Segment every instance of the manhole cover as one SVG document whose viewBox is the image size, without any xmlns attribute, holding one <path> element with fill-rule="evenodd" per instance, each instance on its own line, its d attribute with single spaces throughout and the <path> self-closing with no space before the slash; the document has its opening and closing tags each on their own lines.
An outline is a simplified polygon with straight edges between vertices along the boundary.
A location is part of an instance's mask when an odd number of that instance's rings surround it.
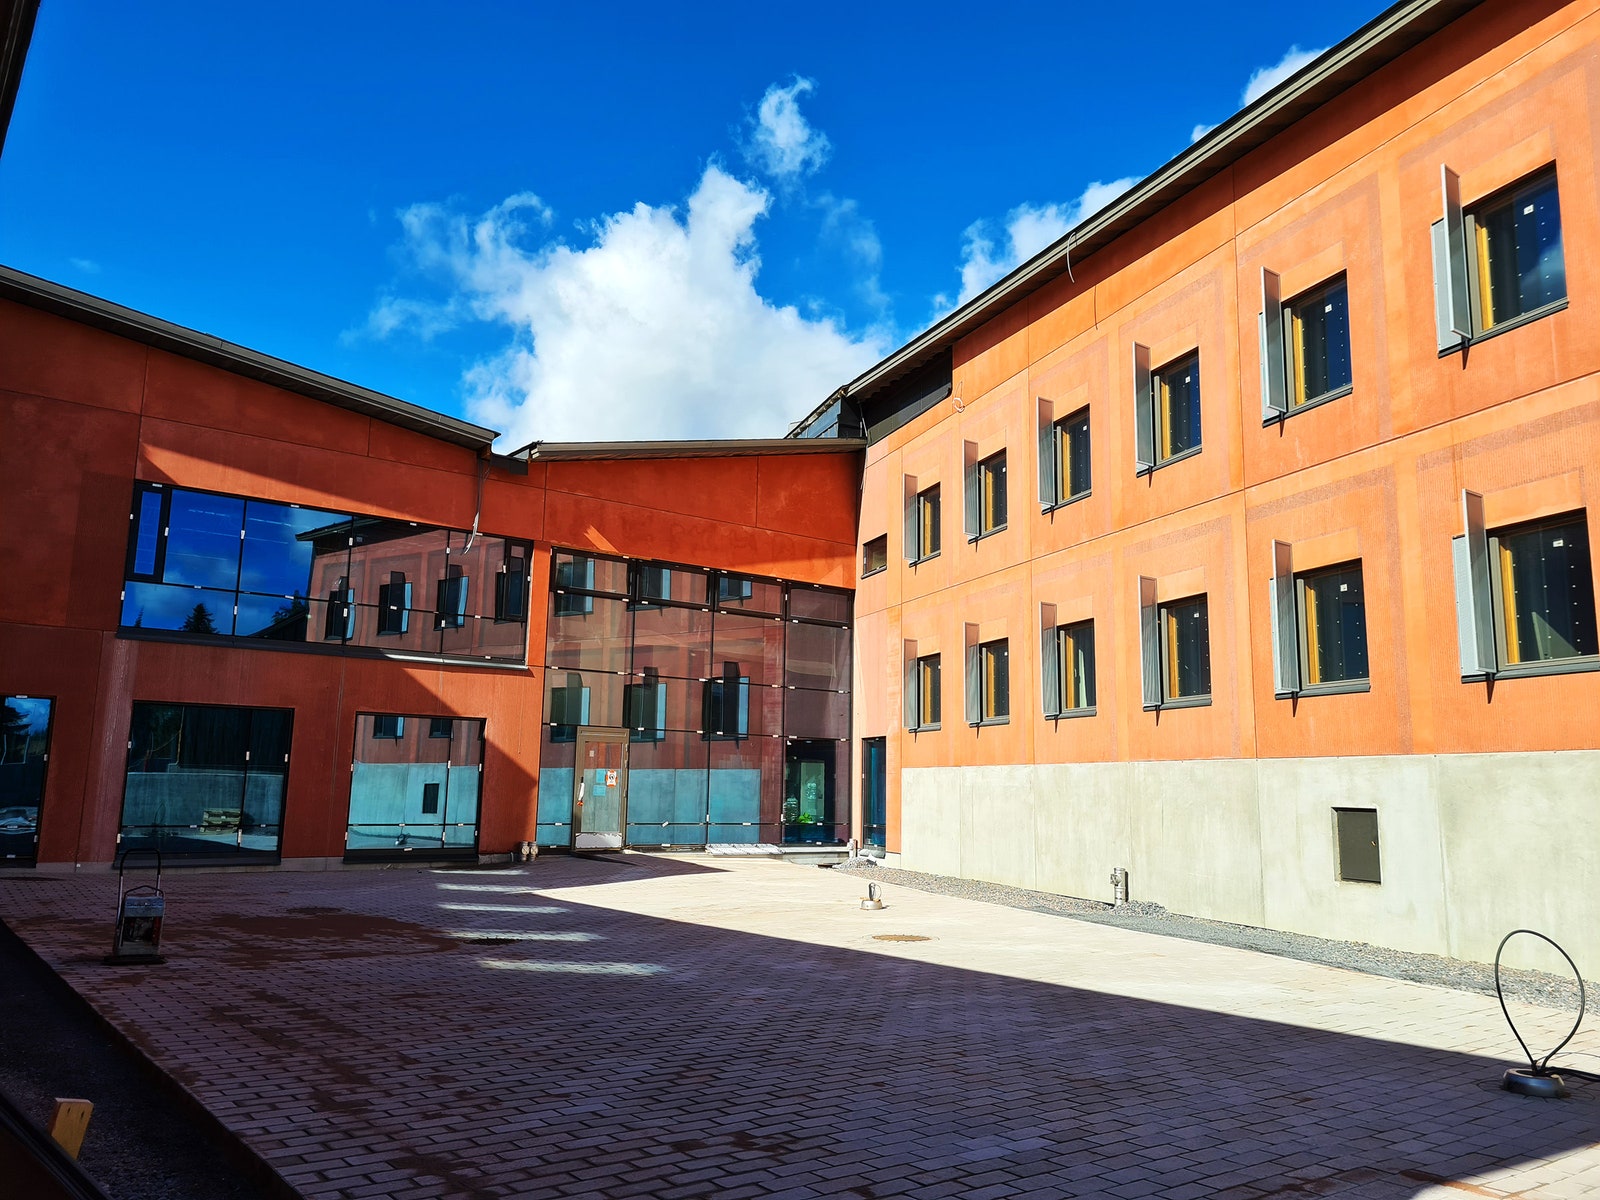
<svg viewBox="0 0 1600 1200">
<path fill-rule="evenodd" d="M 929 936 L 910 934 L 880 934 L 873 936 L 873 940 L 892 942 L 923 942 L 932 940 Z"/>
</svg>

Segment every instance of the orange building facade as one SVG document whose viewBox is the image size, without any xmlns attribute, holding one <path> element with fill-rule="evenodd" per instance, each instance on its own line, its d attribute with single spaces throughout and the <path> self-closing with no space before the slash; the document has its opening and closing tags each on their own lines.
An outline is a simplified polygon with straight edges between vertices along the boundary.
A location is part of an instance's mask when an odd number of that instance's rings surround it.
<svg viewBox="0 0 1600 1200">
<path fill-rule="evenodd" d="M 1600 141 L 1600 12 L 1594 4 L 1399 5 L 840 394 L 868 434 L 857 590 L 856 735 L 868 770 L 861 796 L 905 866 L 1111 900 L 1117 867 L 1137 899 L 1224 920 L 1485 959 L 1506 930 L 1530 924 L 1600 960 L 1600 682 L 1591 544 L 1600 528 L 1600 213 L 1595 157 Z M 1546 859 L 1565 885 L 1508 868 Z"/>
<path fill-rule="evenodd" d="M 866 842 L 903 866 L 1089 897 L 1129 896 L 1201 916 L 1482 960 L 1517 925 L 1548 931 L 1584 961 L 1600 960 L 1600 671 L 1594 555 L 1600 437 L 1599 3 L 1403 0 L 835 395 L 781 441 L 550 446 L 497 455 L 486 431 L 11 272 L 0 272 L 0 485 L 10 519 L 0 526 L 0 862 L 109 864 L 121 848 L 154 846 L 183 859 L 317 866 L 378 856 L 504 854 L 523 848 Z"/>
<path fill-rule="evenodd" d="M 108 864 L 125 848 L 158 847 L 170 861 L 312 865 L 376 855 L 509 853 L 527 842 L 570 847 L 577 835 L 571 733 L 550 724 L 546 656 L 567 671 L 597 666 L 574 646 L 594 619 L 559 604 L 551 562 L 558 555 L 620 578 L 616 603 L 639 655 L 650 638 L 635 613 L 685 617 L 657 638 L 663 656 L 691 641 L 683 629 L 721 619 L 735 698 L 725 744 L 760 749 L 740 786 L 757 797 L 733 828 L 713 829 L 690 795 L 667 834 L 630 827 L 629 842 L 783 841 L 785 834 L 832 841 L 848 832 L 848 781 L 839 786 L 838 807 L 785 813 L 785 769 L 833 740 L 832 770 L 848 761 L 848 680 L 799 679 L 839 714 L 824 722 L 792 710 L 739 725 L 740 681 L 759 715 L 787 669 L 803 676 L 810 631 L 847 639 L 860 450 L 835 443 L 534 448 L 514 458 L 491 452 L 494 433 L 353 388 L 9 271 L 0 283 L 0 464 L 8 516 L 0 547 L 0 692 L 7 700 L 0 849 L 9 863 Z M 615 753 L 613 795 L 626 789 L 628 760 L 699 750 L 701 800 L 717 781 L 700 705 L 631 732 L 621 705 L 590 718 L 600 750 Z M 779 648 L 757 684 L 731 636 L 746 592 L 770 598 L 761 619 Z M 676 594 L 662 601 L 628 592 L 647 560 L 657 581 L 679 567 Z M 596 697 L 621 696 L 633 681 L 628 653 L 592 681 Z M 710 646 L 676 689 L 710 690 Z M 546 795 L 552 744 L 568 768 Z"/>
</svg>

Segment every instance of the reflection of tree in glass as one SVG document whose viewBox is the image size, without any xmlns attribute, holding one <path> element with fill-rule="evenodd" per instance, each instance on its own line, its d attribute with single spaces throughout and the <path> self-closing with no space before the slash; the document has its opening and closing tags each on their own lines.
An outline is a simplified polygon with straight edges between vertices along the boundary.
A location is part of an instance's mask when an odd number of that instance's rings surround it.
<svg viewBox="0 0 1600 1200">
<path fill-rule="evenodd" d="M 19 709 L 7 701 L 0 708 L 0 764 L 11 760 L 11 748 L 14 743 L 20 743 L 23 757 L 26 755 L 27 737 L 30 726 L 27 716 Z"/>
<path fill-rule="evenodd" d="M 167 764 L 178 761 L 181 752 L 180 741 L 182 731 L 184 710 L 178 706 L 152 706 L 142 708 L 136 715 L 131 739 L 133 743 L 130 753 L 129 770 L 149 771 L 166 769 Z"/>
<path fill-rule="evenodd" d="M 181 632 L 213 633 L 218 632 L 212 617 L 204 603 L 197 603 L 180 627 Z"/>
</svg>

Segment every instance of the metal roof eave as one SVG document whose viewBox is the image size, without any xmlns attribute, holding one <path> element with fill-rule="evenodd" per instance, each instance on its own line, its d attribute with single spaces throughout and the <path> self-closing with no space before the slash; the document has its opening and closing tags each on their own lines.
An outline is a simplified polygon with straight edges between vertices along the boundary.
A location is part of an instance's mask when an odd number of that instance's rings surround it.
<svg viewBox="0 0 1600 1200">
<path fill-rule="evenodd" d="M 759 456 L 790 456 L 800 454 L 843 453 L 865 450 L 866 439 L 813 439 L 767 438 L 763 439 L 725 439 L 666 441 L 573 442 L 567 443 L 535 442 L 511 452 L 511 457 L 519 457 L 531 462 L 640 459 L 662 459 Z"/>
<path fill-rule="evenodd" d="M 932 356 L 988 322 L 999 313 L 1070 270 L 1072 260 L 1083 261 L 1324 104 L 1483 2 L 1479 0 L 1401 0 L 1210 132 L 1098 212 L 1083 221 L 1045 249 L 834 393 L 793 426 L 796 431 L 805 428 L 842 394 L 851 399 L 861 399 L 922 365 Z"/>
<path fill-rule="evenodd" d="M 282 360 L 10 268 L 0 265 L 0 297 L 291 392 L 340 407 L 448 443 L 485 454 L 499 433 Z"/>
</svg>

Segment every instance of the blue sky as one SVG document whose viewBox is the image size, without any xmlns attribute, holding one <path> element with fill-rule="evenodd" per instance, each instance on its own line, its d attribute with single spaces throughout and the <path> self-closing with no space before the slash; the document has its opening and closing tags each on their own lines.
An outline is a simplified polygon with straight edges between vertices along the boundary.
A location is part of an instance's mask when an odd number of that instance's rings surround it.
<svg viewBox="0 0 1600 1200">
<path fill-rule="evenodd" d="M 778 434 L 840 384 L 1188 144 L 1195 131 L 1236 111 L 1253 77 L 1338 41 L 1381 10 L 1376 2 L 1095 5 L 1032 4 L 732 6 L 466 4 L 447 12 L 434 5 L 111 5 L 44 0 L 0 169 L 0 262 L 508 433 L 507 440 Z"/>
</svg>

